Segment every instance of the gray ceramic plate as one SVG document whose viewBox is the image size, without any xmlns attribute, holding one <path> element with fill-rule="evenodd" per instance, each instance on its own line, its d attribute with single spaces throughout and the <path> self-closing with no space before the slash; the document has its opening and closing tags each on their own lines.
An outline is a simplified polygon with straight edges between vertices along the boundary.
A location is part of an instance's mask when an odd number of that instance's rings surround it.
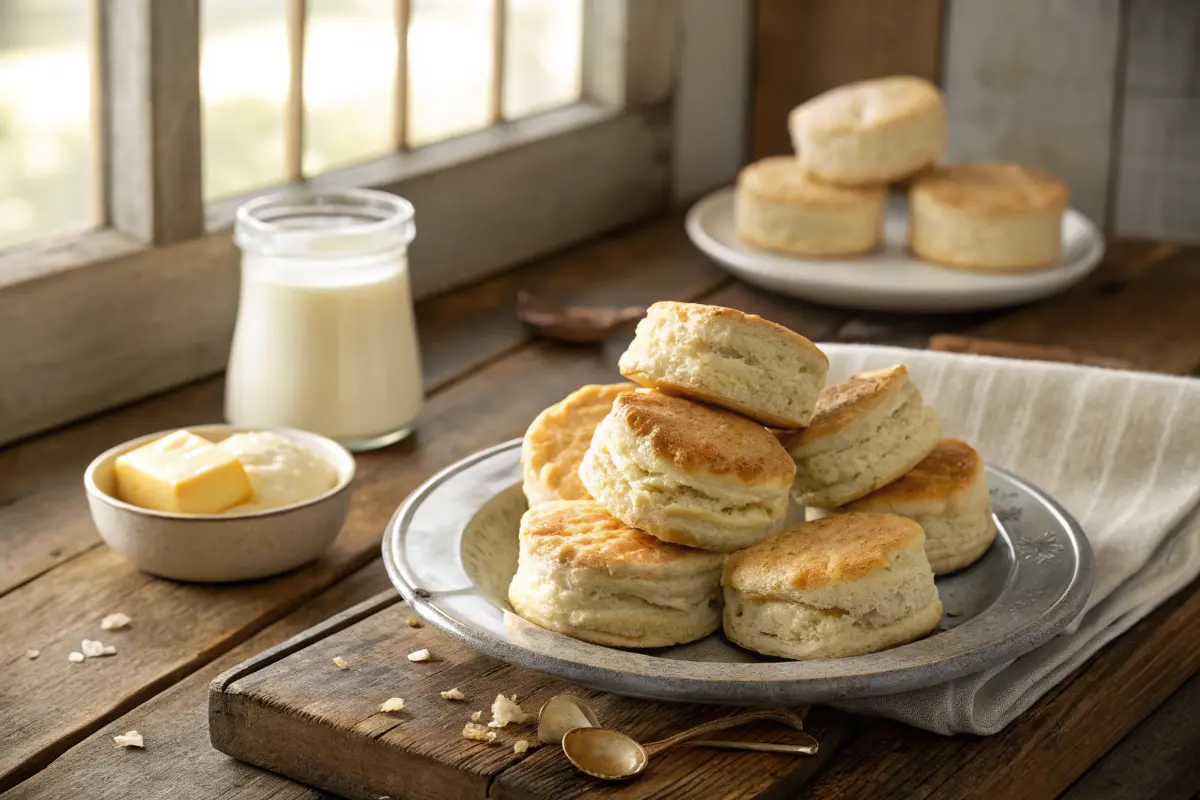
<svg viewBox="0 0 1200 800">
<path fill-rule="evenodd" d="M 765 658 L 733 646 L 718 633 L 694 644 L 655 650 L 633 651 L 594 645 L 544 630 L 514 615 L 505 598 L 517 564 L 519 519 L 527 506 L 520 488 L 519 439 L 483 451 L 446 469 L 417 490 L 394 515 L 383 540 L 383 556 L 392 581 L 412 607 L 427 622 L 489 656 L 594 688 L 653 699 L 744 704 L 794 704 L 896 692 L 928 686 L 1011 660 L 1035 648 L 1066 626 L 1082 609 L 1092 583 L 1092 553 L 1077 523 L 1051 499 L 1016 477 L 989 465 L 988 478 L 1000 534 L 991 550 L 971 568 L 938 580 L 938 589 L 947 613 L 936 632 L 922 640 L 866 656 L 799 662 Z"/>
</svg>

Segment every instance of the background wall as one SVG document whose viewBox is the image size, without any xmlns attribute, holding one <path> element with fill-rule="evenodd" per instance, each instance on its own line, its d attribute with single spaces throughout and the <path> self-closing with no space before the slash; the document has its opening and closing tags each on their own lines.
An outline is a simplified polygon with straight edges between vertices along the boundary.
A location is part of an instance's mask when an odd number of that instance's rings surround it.
<svg viewBox="0 0 1200 800">
<path fill-rule="evenodd" d="M 1071 189 L 1072 203 L 1114 235 L 1200 242 L 1200 2 L 1193 0 L 886 0 L 756 0 L 754 83 L 751 138 L 754 157 L 789 151 L 785 119 L 791 107 L 827 88 L 852 80 L 898 73 L 918 74 L 939 82 L 946 94 L 950 147 L 947 159 L 1013 159 L 1060 175 Z"/>
</svg>

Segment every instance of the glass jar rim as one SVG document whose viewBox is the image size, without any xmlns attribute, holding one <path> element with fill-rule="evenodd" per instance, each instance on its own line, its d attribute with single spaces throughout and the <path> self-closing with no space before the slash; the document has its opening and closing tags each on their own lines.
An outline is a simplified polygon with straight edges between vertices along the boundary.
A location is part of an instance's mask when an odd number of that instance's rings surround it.
<svg viewBox="0 0 1200 800">
<path fill-rule="evenodd" d="M 322 190 L 299 188 L 264 195 L 245 202 L 236 209 L 234 240 L 241 249 L 269 255 L 315 257 L 312 247 L 314 241 L 319 240 L 323 243 L 338 242 L 336 252 L 366 254 L 406 247 L 415 236 L 414 208 L 411 202 L 391 193 L 368 189 Z M 287 222 L 322 219 L 339 221 L 333 225 L 294 225 Z"/>
</svg>

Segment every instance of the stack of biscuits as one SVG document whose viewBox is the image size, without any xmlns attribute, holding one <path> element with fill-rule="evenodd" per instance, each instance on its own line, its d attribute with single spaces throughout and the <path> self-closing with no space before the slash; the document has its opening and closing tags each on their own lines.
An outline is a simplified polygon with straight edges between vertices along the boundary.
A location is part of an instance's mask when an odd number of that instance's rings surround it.
<svg viewBox="0 0 1200 800">
<path fill-rule="evenodd" d="M 894 76 L 845 85 L 823 93 L 792 110 L 788 122 L 796 155 L 767 158 L 747 166 L 738 177 L 735 199 L 735 223 L 740 240 L 759 248 L 808 257 L 848 256 L 875 250 L 882 241 L 888 184 L 902 184 L 909 196 L 909 246 L 918 257 L 941 265 L 985 271 L 1034 269 L 1059 263 L 1061 219 L 1069 201 L 1066 185 L 1049 175 L 1014 163 L 982 163 L 935 166 L 947 143 L 943 96 L 931 82 L 912 76 Z"/>
<path fill-rule="evenodd" d="M 981 458 L 964 442 L 941 438 L 941 421 L 900 366 L 858 375 L 827 388 L 828 359 L 805 337 L 758 316 L 714 306 L 664 301 L 651 306 L 619 366 L 631 383 L 583 387 L 539 415 L 525 435 L 522 452 L 523 489 L 530 507 L 521 520 L 518 568 L 508 592 L 516 614 L 549 630 L 609 646 L 652 648 L 695 641 L 721 628 L 735 644 L 765 654 L 798 660 L 871 653 L 930 633 L 943 616 L 933 575 L 966 567 L 988 550 L 995 535 Z M 805 505 L 806 522 L 784 531 L 790 497 Z"/>
</svg>

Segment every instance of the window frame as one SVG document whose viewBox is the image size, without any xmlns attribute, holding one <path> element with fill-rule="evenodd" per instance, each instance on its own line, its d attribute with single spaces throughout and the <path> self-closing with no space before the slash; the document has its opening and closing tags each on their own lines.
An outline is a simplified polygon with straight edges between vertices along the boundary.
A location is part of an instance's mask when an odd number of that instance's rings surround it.
<svg viewBox="0 0 1200 800">
<path fill-rule="evenodd" d="M 105 88 L 100 138 L 107 213 L 99 230 L 0 250 L 0 444 L 224 369 L 236 311 L 239 257 L 229 235 L 233 211 L 245 196 L 203 205 L 200 174 L 199 0 L 94 0 L 100 21 L 100 78 Z M 678 0 L 585 0 L 581 103 L 289 184 L 327 188 L 369 187 L 395 192 L 415 202 L 418 230 L 410 258 L 414 293 L 420 299 L 666 209 L 671 195 L 672 102 L 678 79 L 682 3 Z M 461 235 L 464 220 L 471 224 L 471 236 Z"/>
</svg>

